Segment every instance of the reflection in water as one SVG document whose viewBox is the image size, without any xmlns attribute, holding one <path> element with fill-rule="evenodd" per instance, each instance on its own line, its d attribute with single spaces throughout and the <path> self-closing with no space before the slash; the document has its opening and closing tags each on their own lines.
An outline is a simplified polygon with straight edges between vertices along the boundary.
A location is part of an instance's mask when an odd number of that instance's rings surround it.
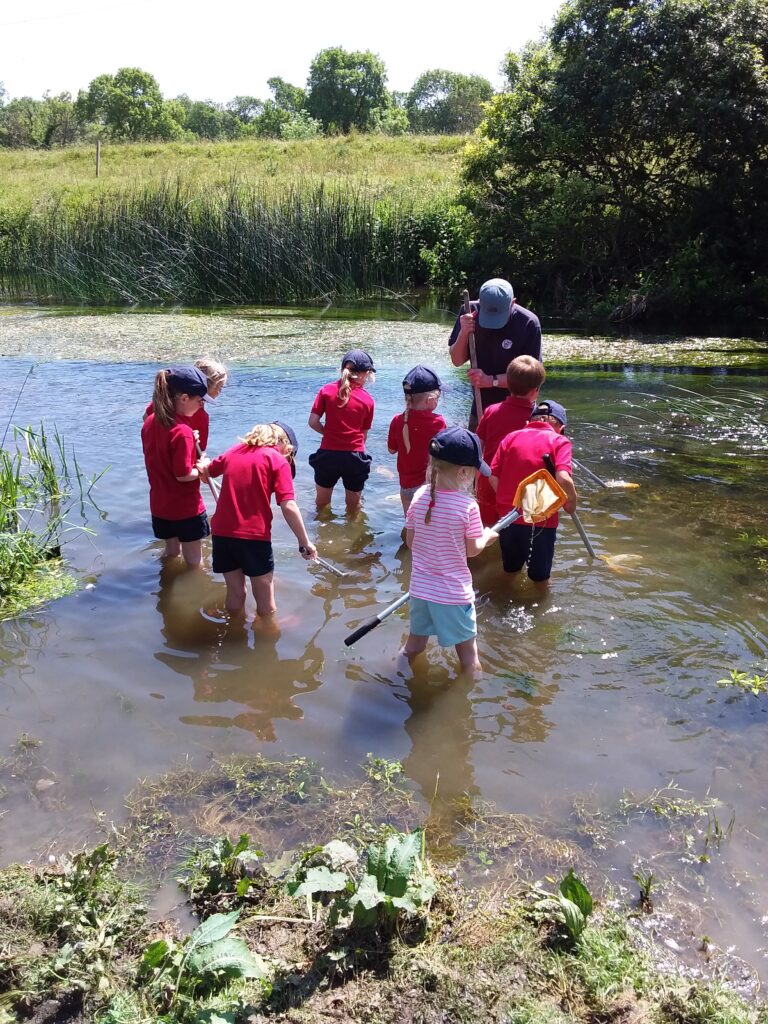
<svg viewBox="0 0 768 1024">
<path fill-rule="evenodd" d="M 224 704 L 231 702 L 249 708 L 232 715 L 212 714 L 182 715 L 179 720 L 185 724 L 225 728 L 234 726 L 249 731 L 262 741 L 275 742 L 274 719 L 301 719 L 304 713 L 293 701 L 294 697 L 319 688 L 324 656 L 314 634 L 297 657 L 280 657 L 277 647 L 281 639 L 280 620 L 267 626 L 256 616 L 252 621 L 239 617 L 231 621 L 227 615 L 207 612 L 205 602 L 211 603 L 213 585 L 205 574 L 175 564 L 161 569 L 157 608 L 163 619 L 164 650 L 155 652 L 155 658 L 176 672 L 191 678 L 195 702 Z M 216 596 L 222 600 L 224 585 L 216 584 Z M 291 640 L 296 641 L 297 624 L 294 620 Z"/>
</svg>

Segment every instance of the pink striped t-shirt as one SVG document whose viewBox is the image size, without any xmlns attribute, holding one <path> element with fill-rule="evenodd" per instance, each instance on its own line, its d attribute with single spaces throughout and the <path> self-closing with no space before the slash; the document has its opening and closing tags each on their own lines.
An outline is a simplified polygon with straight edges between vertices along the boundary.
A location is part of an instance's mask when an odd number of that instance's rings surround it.
<svg viewBox="0 0 768 1024">
<path fill-rule="evenodd" d="M 406 528 L 414 530 L 410 590 L 412 596 L 447 605 L 462 605 L 474 602 L 474 592 L 466 551 L 465 539 L 480 539 L 484 531 L 477 502 L 465 491 L 437 489 L 429 525 L 424 522 L 430 499 L 430 487 L 425 485 L 415 495 L 406 515 Z"/>
</svg>

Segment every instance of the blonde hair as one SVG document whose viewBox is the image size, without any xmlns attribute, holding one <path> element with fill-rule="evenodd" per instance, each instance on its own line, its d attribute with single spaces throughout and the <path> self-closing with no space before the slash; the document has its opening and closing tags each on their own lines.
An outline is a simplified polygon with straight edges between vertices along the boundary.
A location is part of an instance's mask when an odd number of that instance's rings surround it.
<svg viewBox="0 0 768 1024">
<path fill-rule="evenodd" d="M 275 423 L 256 424 L 243 438 L 239 438 L 240 442 L 250 447 L 276 447 L 281 445 L 288 449 L 287 456 L 292 456 L 294 452 L 293 446 L 284 430 Z"/>
<path fill-rule="evenodd" d="M 228 377 L 228 372 L 225 365 L 209 356 L 204 356 L 195 361 L 194 366 L 201 370 L 207 379 L 209 387 L 222 387 L 226 384 Z"/>
<path fill-rule="evenodd" d="M 431 517 L 431 513 L 436 501 L 436 491 L 439 485 L 442 489 L 451 490 L 468 490 L 474 478 L 475 471 L 472 467 L 453 464 L 436 458 L 430 454 L 429 478 L 430 486 L 430 499 L 424 521 L 425 525 L 429 524 Z"/>
<path fill-rule="evenodd" d="M 410 453 L 411 449 L 408 422 L 409 414 L 411 410 L 420 410 L 427 407 L 430 400 L 435 400 L 436 405 L 441 393 L 439 388 L 429 392 L 412 395 L 407 393 L 405 396 L 405 408 L 403 420 L 402 436 L 406 451 Z"/>
<path fill-rule="evenodd" d="M 152 401 L 152 408 L 156 419 L 164 428 L 169 429 L 174 425 L 176 413 L 175 402 L 175 394 L 171 389 L 168 380 L 170 369 L 162 369 L 156 375 L 153 388 Z"/>
<path fill-rule="evenodd" d="M 353 371 L 353 363 L 346 363 L 342 368 L 339 380 L 338 395 L 339 405 L 343 407 L 348 403 L 352 387 L 352 382 L 362 378 L 362 382 L 361 386 L 365 386 L 366 382 L 375 380 L 375 372 L 370 370 L 364 371 L 360 373 Z"/>
</svg>

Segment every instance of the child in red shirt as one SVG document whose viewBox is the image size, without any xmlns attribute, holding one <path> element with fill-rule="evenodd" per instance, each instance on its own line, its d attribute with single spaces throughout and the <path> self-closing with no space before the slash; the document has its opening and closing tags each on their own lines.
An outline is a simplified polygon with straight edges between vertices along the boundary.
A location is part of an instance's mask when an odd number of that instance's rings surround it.
<svg viewBox="0 0 768 1024">
<path fill-rule="evenodd" d="M 483 444 L 483 457 L 490 465 L 501 442 L 509 433 L 524 428 L 535 406 L 539 391 L 546 377 L 544 366 L 539 360 L 529 355 L 521 355 L 512 360 L 507 368 L 506 377 L 510 395 L 501 402 L 490 406 L 484 411 L 476 431 Z M 476 494 L 483 524 L 491 527 L 499 518 L 496 513 L 496 495 L 487 479 L 478 474 L 476 485 Z"/>
<path fill-rule="evenodd" d="M 514 499 L 518 485 L 524 478 L 545 466 L 544 457 L 548 455 L 555 470 L 555 476 L 568 497 L 564 507 L 569 514 L 576 510 L 577 496 L 572 477 L 572 444 L 564 434 L 567 418 L 564 407 L 551 399 L 538 403 L 525 427 L 510 434 L 502 441 L 491 464 L 491 485 L 495 491 L 497 517 L 501 518 L 514 508 Z M 499 536 L 504 571 L 515 574 L 527 563 L 529 579 L 545 585 L 551 574 L 559 515 L 555 513 L 542 524 L 526 524 L 522 518 L 502 531 Z"/>
<path fill-rule="evenodd" d="M 307 560 L 317 557 L 316 548 L 308 538 L 301 514 L 294 497 L 293 478 L 295 471 L 294 457 L 299 448 L 295 434 L 288 424 L 277 421 L 255 426 L 239 443 L 212 461 L 201 460 L 204 478 L 223 476 L 215 513 L 212 518 L 213 570 L 223 574 L 227 589 L 225 607 L 231 613 L 241 613 L 246 599 L 245 577 L 249 577 L 258 617 L 265 618 L 275 614 L 273 577 L 274 563 L 271 540 L 272 511 L 270 498 L 273 494 L 289 527 L 297 538 L 301 555 Z"/>
<path fill-rule="evenodd" d="M 427 367 L 419 365 L 413 368 L 403 380 L 406 407 L 404 412 L 395 416 L 390 424 L 388 435 L 388 449 L 391 454 L 397 454 L 397 466 L 400 484 L 400 496 L 405 514 L 416 491 L 425 483 L 429 459 L 429 442 L 440 431 L 446 428 L 445 420 L 434 412 L 440 398 L 442 384 L 436 373 Z"/>
<path fill-rule="evenodd" d="M 228 372 L 225 366 L 207 355 L 195 361 L 194 366 L 203 373 L 207 381 L 207 399 L 217 399 L 228 379 Z M 185 423 L 196 432 L 196 439 L 203 453 L 207 448 L 209 433 L 209 415 L 206 408 L 202 406 L 189 417 L 179 417 L 177 421 Z M 152 411 L 151 401 L 144 412 L 144 420 Z"/>
<path fill-rule="evenodd" d="M 309 426 L 323 436 L 320 448 L 308 458 L 315 475 L 317 509 L 321 509 L 330 504 L 334 486 L 341 479 L 344 487 L 347 510 L 354 513 L 359 507 L 363 488 L 370 473 L 371 456 L 365 451 L 366 438 L 373 421 L 374 401 L 365 389 L 366 383 L 375 379 L 375 369 L 370 356 L 362 350 L 352 350 L 343 357 L 339 380 L 325 385 L 318 391 L 309 418 Z"/>
<path fill-rule="evenodd" d="M 195 436 L 188 422 L 202 407 L 207 390 L 207 380 L 198 368 L 181 366 L 158 371 L 155 380 L 151 413 L 145 418 L 141 433 L 146 469 L 150 487 L 150 505 L 154 536 L 165 541 L 164 558 L 176 557 L 181 553 L 188 566 L 199 566 L 202 556 L 202 538 L 209 534 L 210 530 L 200 489 Z"/>
</svg>

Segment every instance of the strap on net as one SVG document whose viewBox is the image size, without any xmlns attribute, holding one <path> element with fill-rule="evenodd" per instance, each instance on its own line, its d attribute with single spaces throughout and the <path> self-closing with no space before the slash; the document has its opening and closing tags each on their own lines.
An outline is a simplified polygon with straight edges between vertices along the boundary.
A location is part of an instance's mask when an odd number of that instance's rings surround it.
<svg viewBox="0 0 768 1024">
<path fill-rule="evenodd" d="M 529 524 L 533 524 L 545 521 L 565 503 L 567 496 L 561 486 L 550 474 L 546 469 L 542 468 L 522 480 L 518 486 L 514 498 L 514 506 L 522 508 L 522 519 Z"/>
</svg>

